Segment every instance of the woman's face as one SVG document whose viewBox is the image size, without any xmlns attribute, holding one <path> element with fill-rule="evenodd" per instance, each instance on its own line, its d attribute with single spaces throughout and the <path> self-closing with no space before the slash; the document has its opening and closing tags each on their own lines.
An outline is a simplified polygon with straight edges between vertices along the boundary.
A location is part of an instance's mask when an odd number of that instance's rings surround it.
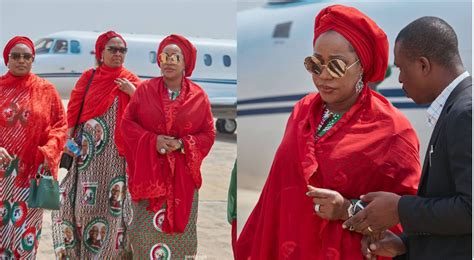
<svg viewBox="0 0 474 260">
<path fill-rule="evenodd" d="M 178 46 L 174 44 L 170 44 L 170 45 L 165 46 L 162 51 L 162 53 L 165 53 L 169 57 L 173 55 L 178 55 L 179 59 L 178 63 L 174 64 L 170 62 L 165 62 L 161 61 L 161 65 L 160 65 L 162 73 L 164 78 L 171 79 L 177 79 L 183 77 L 183 74 L 185 66 L 184 57 L 181 50 Z M 171 61 L 170 57 L 168 60 Z"/>
<path fill-rule="evenodd" d="M 114 37 L 109 40 L 105 46 L 105 47 L 102 53 L 103 63 L 107 66 L 112 68 L 116 68 L 122 66 L 125 60 L 126 50 L 127 50 L 123 41 L 118 37 Z"/>
<path fill-rule="evenodd" d="M 327 65 L 330 60 L 337 58 L 345 62 L 347 67 L 353 64 L 345 73 L 341 78 L 334 78 L 329 73 L 327 67 L 324 67 L 320 75 L 312 73 L 312 78 L 314 83 L 320 94 L 323 101 L 329 104 L 342 104 L 351 100 L 354 100 L 357 96 L 355 86 L 359 79 L 362 71 L 362 69 L 360 61 L 355 64 L 358 58 L 350 43 L 341 35 L 338 33 L 331 30 L 320 35 L 317 39 L 314 46 L 314 55 L 323 65 Z"/>
<path fill-rule="evenodd" d="M 9 54 L 9 60 L 7 65 L 9 72 L 16 76 L 22 76 L 27 75 L 31 71 L 32 65 L 34 58 L 32 55 L 32 51 L 27 45 L 23 44 L 16 44 L 11 50 Z"/>
</svg>

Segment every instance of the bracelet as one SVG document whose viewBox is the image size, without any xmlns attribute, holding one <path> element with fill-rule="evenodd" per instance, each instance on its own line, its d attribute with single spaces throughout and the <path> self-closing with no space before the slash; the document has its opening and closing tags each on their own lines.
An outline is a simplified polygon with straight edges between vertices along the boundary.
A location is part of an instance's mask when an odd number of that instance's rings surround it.
<svg viewBox="0 0 474 260">
<path fill-rule="evenodd" d="M 354 205 L 353 200 L 349 200 L 350 204 L 348 208 L 347 209 L 348 217 L 350 218 L 354 216 L 353 211 Z"/>
</svg>

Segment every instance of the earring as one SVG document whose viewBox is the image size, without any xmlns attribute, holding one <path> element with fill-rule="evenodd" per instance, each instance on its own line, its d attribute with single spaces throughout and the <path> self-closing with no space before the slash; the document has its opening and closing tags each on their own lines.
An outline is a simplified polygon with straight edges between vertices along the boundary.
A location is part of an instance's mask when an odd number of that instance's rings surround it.
<svg viewBox="0 0 474 260">
<path fill-rule="evenodd" d="M 362 73 L 361 73 L 358 81 L 355 86 L 356 92 L 356 93 L 360 93 L 362 90 L 364 86 L 364 84 L 362 78 L 363 77 Z"/>
</svg>

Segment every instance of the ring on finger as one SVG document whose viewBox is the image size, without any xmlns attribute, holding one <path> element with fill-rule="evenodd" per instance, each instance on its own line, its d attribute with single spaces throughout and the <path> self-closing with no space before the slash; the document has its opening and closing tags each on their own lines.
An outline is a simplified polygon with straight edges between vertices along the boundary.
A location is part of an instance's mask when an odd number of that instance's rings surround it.
<svg viewBox="0 0 474 260">
<path fill-rule="evenodd" d="M 314 207 L 314 209 L 316 213 L 320 213 L 320 206 L 322 205 L 318 204 L 315 204 Z"/>
<path fill-rule="evenodd" d="M 369 225 L 367 228 L 369 232 L 373 232 L 373 230 Z"/>
<path fill-rule="evenodd" d="M 165 154 L 166 153 L 166 149 L 164 148 L 160 148 L 159 153 L 161 154 Z"/>
</svg>

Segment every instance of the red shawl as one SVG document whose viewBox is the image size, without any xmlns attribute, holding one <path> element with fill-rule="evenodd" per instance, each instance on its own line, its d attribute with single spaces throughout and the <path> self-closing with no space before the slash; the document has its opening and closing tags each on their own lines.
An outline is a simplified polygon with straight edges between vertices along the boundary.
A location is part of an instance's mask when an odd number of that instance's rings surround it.
<svg viewBox="0 0 474 260">
<path fill-rule="evenodd" d="M 215 138 L 215 132 L 210 103 L 206 94 L 200 87 L 188 79 L 184 78 L 180 94 L 176 100 L 170 101 L 162 76 L 144 82 L 136 92 L 127 109 L 124 116 L 121 130 L 128 134 L 124 136 L 125 144 L 125 153 L 128 166 L 129 190 L 134 201 L 143 200 L 149 200 L 148 210 L 157 212 L 165 202 L 167 207 L 163 230 L 168 233 L 183 232 L 188 222 L 195 190 L 200 188 L 202 182 L 200 170 L 201 163 L 210 150 Z M 183 139 L 185 154 L 176 151 L 167 155 L 160 155 L 156 149 L 156 141 L 157 135 L 167 135 Z"/>
<path fill-rule="evenodd" d="M 323 104 L 319 94 L 310 94 L 297 103 L 288 121 L 284 136 L 275 156 L 268 178 L 257 205 L 250 216 L 237 242 L 237 259 L 305 259 L 363 259 L 360 249 L 361 234 L 342 229 L 342 221 L 328 221 L 322 219 L 314 213 L 312 199 L 306 196 L 307 184 L 340 192 L 346 198 L 353 199 L 372 191 L 388 191 L 400 194 L 415 194 L 419 180 L 420 168 L 418 139 L 408 120 L 383 97 L 365 86 L 363 91 L 354 106 L 315 144 L 313 136 L 321 119 Z"/>
<path fill-rule="evenodd" d="M 118 78 L 126 78 L 137 87 L 140 83 L 139 78 L 134 74 L 123 67 L 115 68 L 111 68 L 104 65 L 98 67 L 95 74 L 85 100 L 84 106 L 79 123 L 85 122 L 88 120 L 104 114 L 112 104 L 117 95 L 119 100 L 116 118 L 116 124 L 114 140 L 120 155 L 124 156 L 123 138 L 120 129 L 120 125 L 122 120 L 122 116 L 130 99 L 129 95 L 120 90 L 114 80 Z M 90 78 L 93 70 L 91 69 L 82 74 L 72 91 L 67 110 L 67 120 L 69 129 L 75 126 L 80 107 L 84 97 L 84 93 Z"/>
<path fill-rule="evenodd" d="M 0 77 L 0 112 L 10 106 L 11 100 L 5 100 L 2 94 L 2 88 L 8 86 L 14 86 L 19 89 L 24 88 L 29 88 L 30 92 L 29 111 L 31 112 L 28 116 L 28 126 L 27 130 L 28 141 L 19 156 L 24 163 L 26 167 L 25 171 L 31 174 L 27 178 L 33 178 L 40 164 L 44 162 L 45 158 L 54 178 L 57 179 L 57 173 L 59 161 L 65 143 L 67 126 L 66 123 L 66 117 L 61 100 L 54 86 L 47 81 L 31 73 L 25 76 L 19 77 L 15 76 L 8 72 L 8 73 Z M 6 121 L 4 116 L 0 116 L 0 127 L 6 127 Z"/>
</svg>

